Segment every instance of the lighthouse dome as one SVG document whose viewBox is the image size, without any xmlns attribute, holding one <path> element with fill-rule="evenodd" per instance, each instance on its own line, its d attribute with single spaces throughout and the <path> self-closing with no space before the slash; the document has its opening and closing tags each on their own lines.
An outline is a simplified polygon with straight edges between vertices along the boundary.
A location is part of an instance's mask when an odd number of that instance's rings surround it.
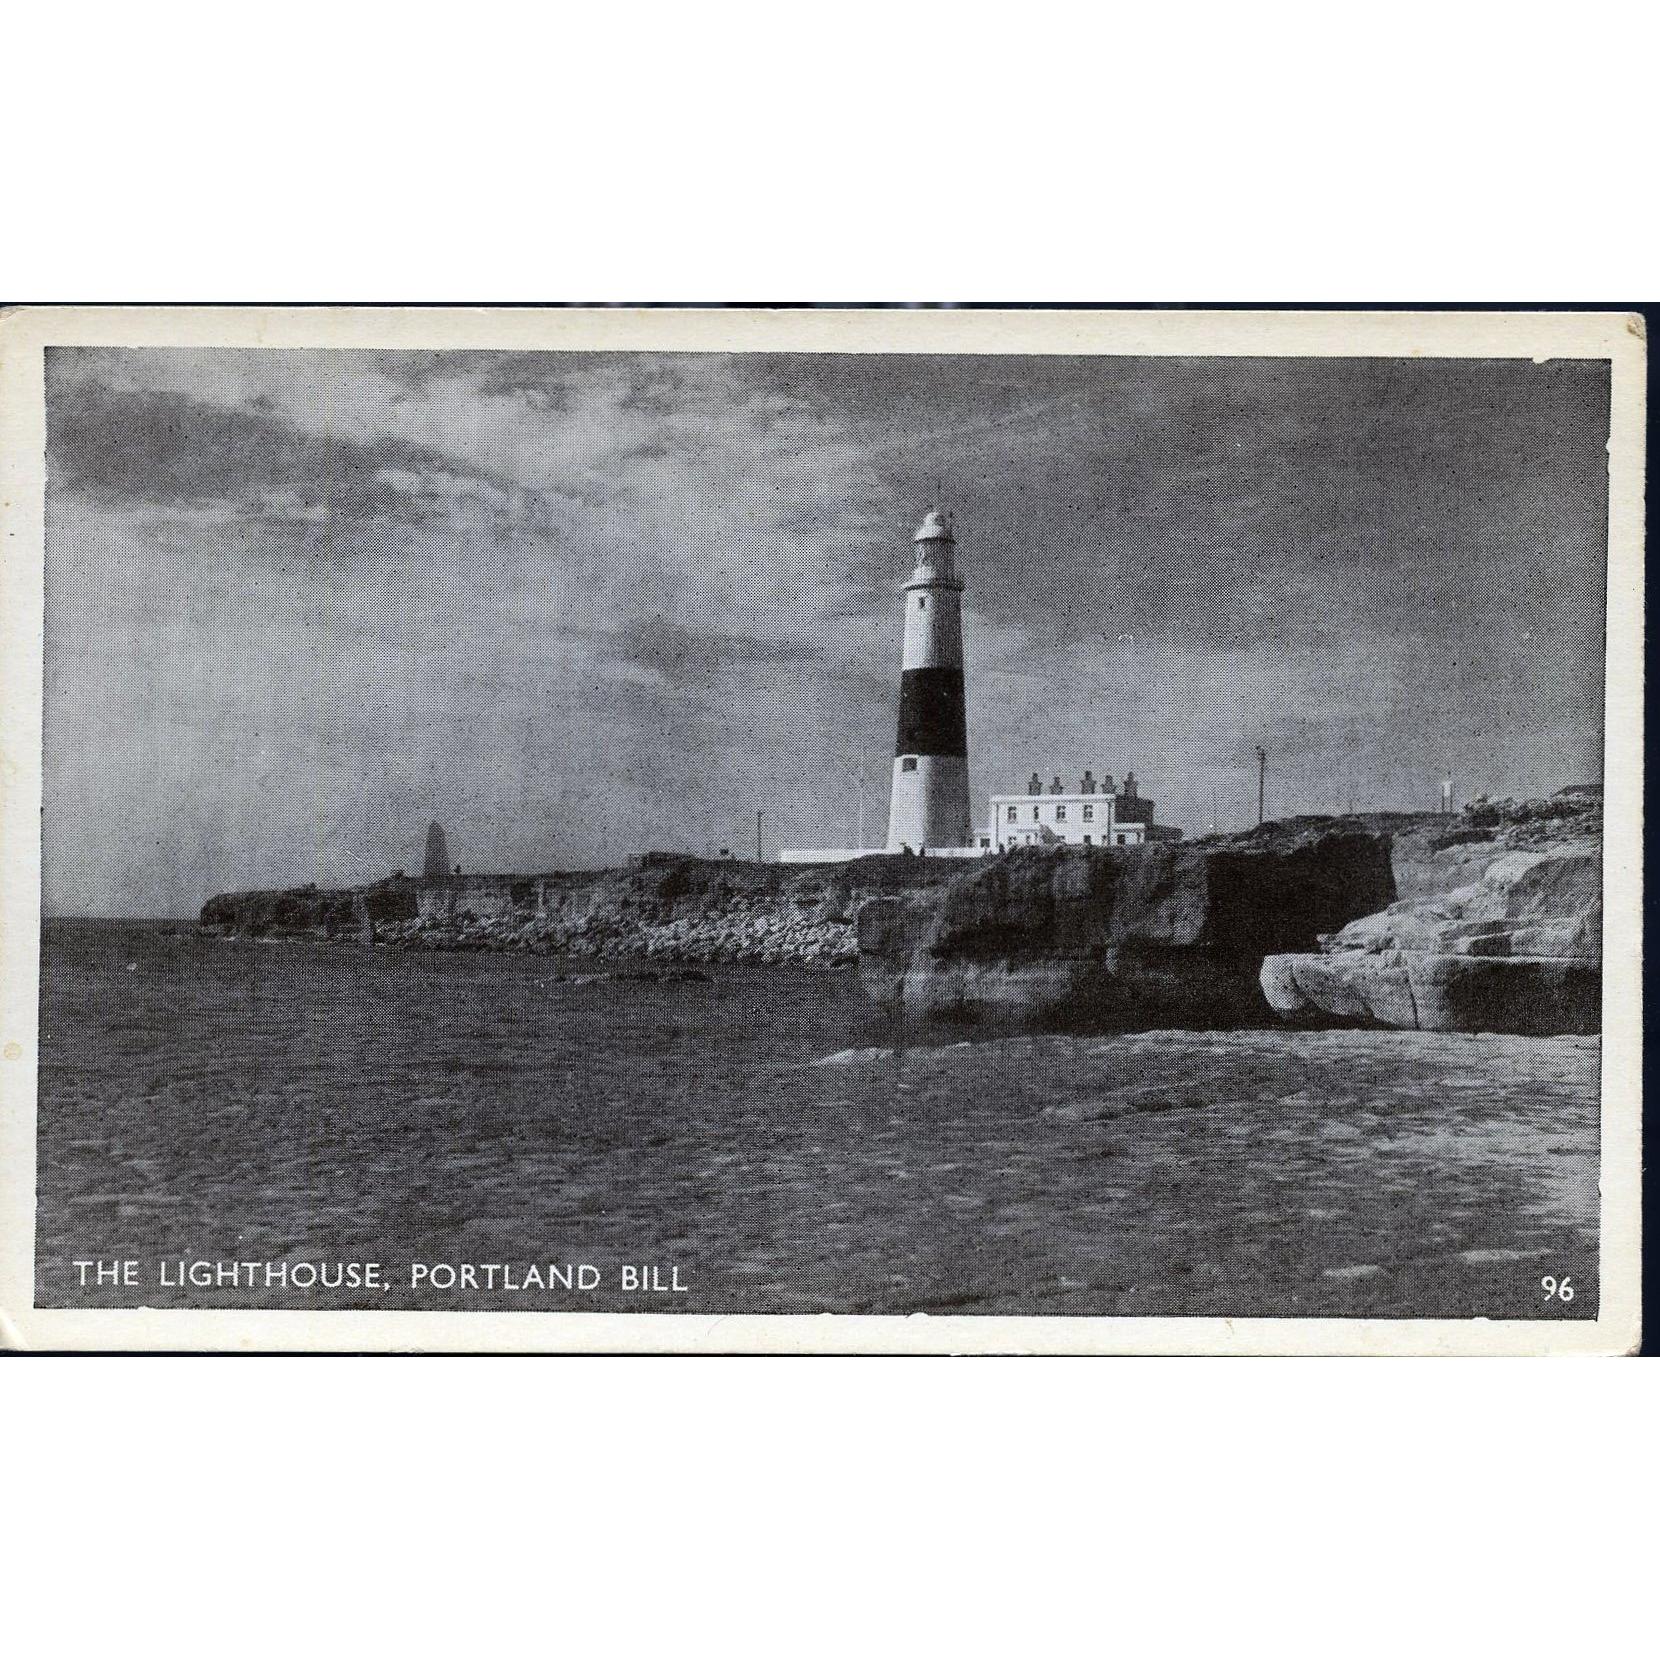
<svg viewBox="0 0 1660 1660">
<path fill-rule="evenodd" d="M 945 518 L 938 509 L 930 508 L 927 512 L 923 521 L 913 538 L 913 542 L 920 542 L 936 540 L 952 541 L 952 532 Z"/>
</svg>

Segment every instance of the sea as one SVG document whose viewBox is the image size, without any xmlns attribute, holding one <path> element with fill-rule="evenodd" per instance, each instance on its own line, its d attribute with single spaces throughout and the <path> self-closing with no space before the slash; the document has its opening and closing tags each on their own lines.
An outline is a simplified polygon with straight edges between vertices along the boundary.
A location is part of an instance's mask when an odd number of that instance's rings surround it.
<svg viewBox="0 0 1660 1660">
<path fill-rule="evenodd" d="M 56 920 L 43 927 L 35 1297 L 41 1307 L 111 1307 L 634 1310 L 689 1313 L 1073 1314 L 1594 1317 L 1596 1306 L 1597 1045 L 1594 1039 L 1463 1038 L 1411 1033 L 1155 1033 L 1006 1035 L 901 1029 L 864 997 L 855 972 L 755 966 L 666 971 L 661 964 L 203 937 L 189 924 Z M 1542 1295 L 1547 1275 L 1575 1287 L 1571 1302 Z"/>
</svg>

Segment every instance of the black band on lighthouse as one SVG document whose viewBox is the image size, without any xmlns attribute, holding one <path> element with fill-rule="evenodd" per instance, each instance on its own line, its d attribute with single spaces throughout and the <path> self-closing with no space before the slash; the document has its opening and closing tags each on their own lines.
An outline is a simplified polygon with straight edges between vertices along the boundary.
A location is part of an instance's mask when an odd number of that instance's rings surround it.
<svg viewBox="0 0 1660 1660">
<path fill-rule="evenodd" d="M 903 669 L 896 755 L 967 756 L 963 669 L 958 665 Z"/>
</svg>

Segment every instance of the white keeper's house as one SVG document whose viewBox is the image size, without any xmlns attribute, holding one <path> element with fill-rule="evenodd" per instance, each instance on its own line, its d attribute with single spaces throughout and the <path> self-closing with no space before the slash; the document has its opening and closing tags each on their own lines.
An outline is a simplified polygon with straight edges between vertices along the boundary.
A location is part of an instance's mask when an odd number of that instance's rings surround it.
<svg viewBox="0 0 1660 1660">
<path fill-rule="evenodd" d="M 1127 774 L 1120 792 L 1109 774 L 1098 785 L 1091 771 L 1086 770 L 1076 792 L 1066 790 L 1057 774 L 1046 790 L 1038 773 L 1033 773 L 1024 794 L 991 796 L 990 824 L 977 836 L 980 851 L 999 851 L 1016 846 L 1065 844 L 1119 847 L 1140 845 L 1146 838 L 1152 818 L 1152 801 L 1141 799 L 1134 773 Z"/>
</svg>

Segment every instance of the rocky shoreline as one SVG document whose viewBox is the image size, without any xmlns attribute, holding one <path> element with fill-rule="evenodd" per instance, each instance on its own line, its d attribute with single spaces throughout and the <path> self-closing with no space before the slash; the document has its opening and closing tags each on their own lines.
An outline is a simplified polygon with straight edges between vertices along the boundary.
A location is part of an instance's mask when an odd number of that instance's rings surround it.
<svg viewBox="0 0 1660 1660">
<path fill-rule="evenodd" d="M 287 889 L 217 895 L 202 908 L 198 932 L 217 938 L 304 939 L 418 952 L 510 952 L 690 966 L 742 963 L 843 970 L 857 963 L 856 914 L 868 899 L 942 886 L 952 874 L 945 862 L 905 856 L 868 858 L 841 865 L 784 866 L 650 854 L 621 870 L 416 880 L 399 875 L 355 890 Z"/>
<path fill-rule="evenodd" d="M 1574 788 L 1546 801 L 1476 803 L 1459 815 L 1379 814 L 1285 820 L 1238 833 L 1131 849 L 1033 848 L 970 862 L 885 855 L 834 865 L 778 865 L 653 854 L 611 871 L 389 879 L 352 890 L 306 888 L 219 895 L 201 909 L 200 931 L 216 937 L 323 940 L 416 952 L 510 952 L 692 968 L 726 964 L 786 965 L 825 970 L 857 969 L 872 1001 L 905 1016 L 1067 1027 L 1336 1025 L 1524 1033 L 1595 1032 L 1600 1028 L 1600 795 Z"/>
<path fill-rule="evenodd" d="M 419 917 L 377 928 L 375 945 L 414 951 L 501 951 L 598 958 L 643 958 L 674 964 L 764 963 L 819 967 L 852 966 L 858 959 L 853 923 L 735 902 L 705 916 L 655 920 L 599 914 L 576 919 L 462 916 L 451 922 Z"/>
</svg>

